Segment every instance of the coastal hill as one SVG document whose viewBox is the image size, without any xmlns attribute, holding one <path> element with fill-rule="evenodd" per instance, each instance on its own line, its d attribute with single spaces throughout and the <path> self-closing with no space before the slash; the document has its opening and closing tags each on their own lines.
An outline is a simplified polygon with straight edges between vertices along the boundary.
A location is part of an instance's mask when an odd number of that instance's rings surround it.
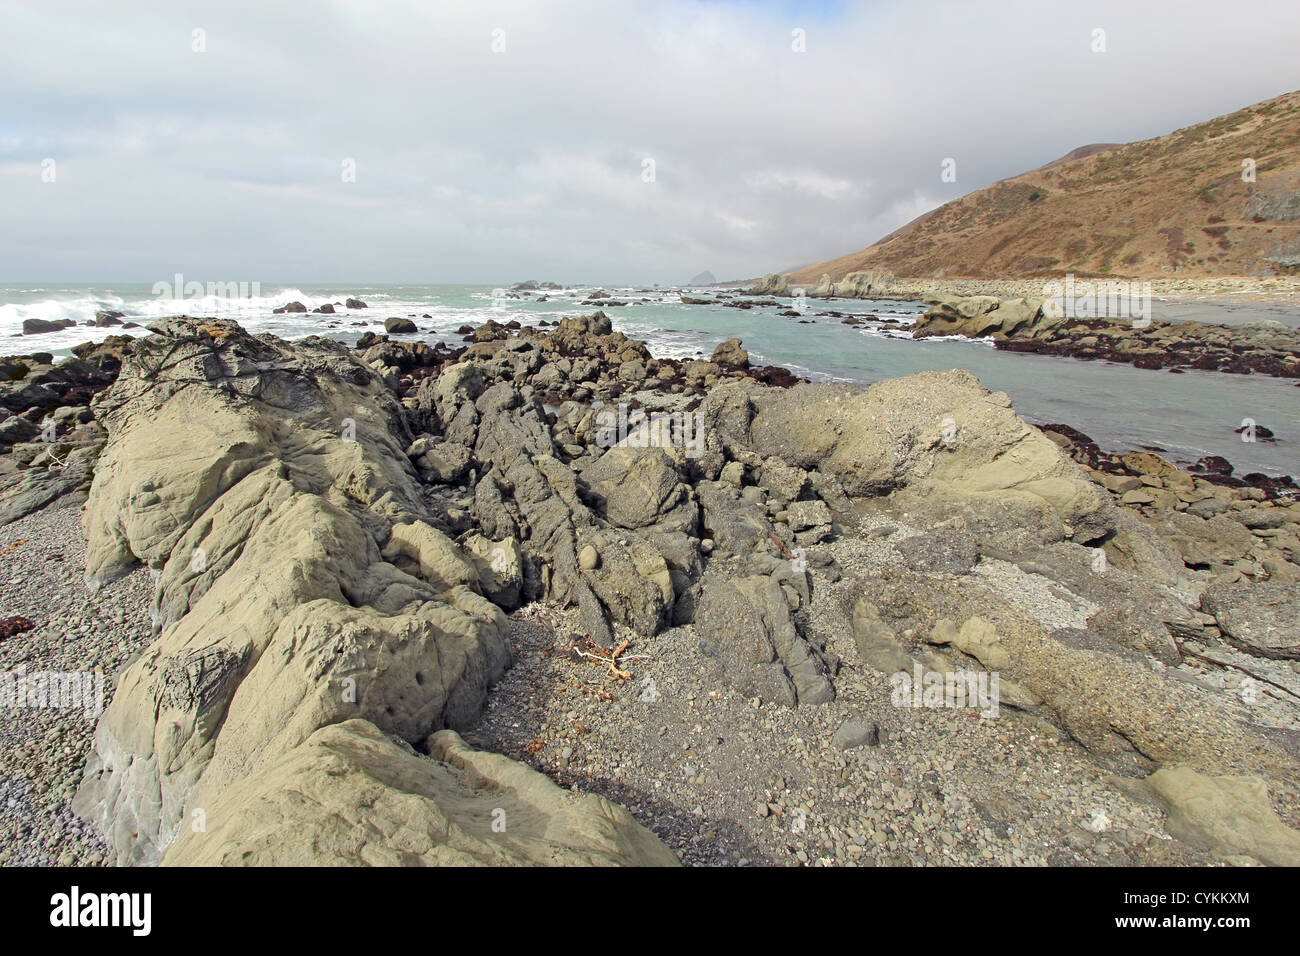
<svg viewBox="0 0 1300 956">
<path fill-rule="evenodd" d="M 815 283 L 824 273 L 837 280 L 854 271 L 881 270 L 899 276 L 945 278 L 1024 278 L 1069 272 L 1147 278 L 1294 274 L 1300 270 L 1300 92 L 1293 92 L 1160 137 L 1124 145 L 1098 144 L 1082 147 L 1049 164 L 963 196 L 921 216 L 862 251 L 788 272 L 791 283 Z M 1243 181 L 1243 159 L 1254 159 L 1255 182 Z"/>
</svg>

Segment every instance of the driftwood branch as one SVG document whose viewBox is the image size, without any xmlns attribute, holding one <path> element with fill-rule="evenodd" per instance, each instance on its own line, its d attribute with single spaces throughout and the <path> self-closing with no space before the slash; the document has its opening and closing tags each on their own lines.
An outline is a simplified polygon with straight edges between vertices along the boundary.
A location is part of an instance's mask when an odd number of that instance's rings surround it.
<svg viewBox="0 0 1300 956">
<path fill-rule="evenodd" d="M 581 659 L 601 663 L 606 665 L 610 680 L 631 680 L 631 673 L 619 667 L 620 662 L 648 659 L 648 655 L 623 655 L 630 645 L 630 640 L 624 640 L 606 656 L 591 650 L 585 650 L 576 643 L 571 648 L 574 655 Z"/>
</svg>

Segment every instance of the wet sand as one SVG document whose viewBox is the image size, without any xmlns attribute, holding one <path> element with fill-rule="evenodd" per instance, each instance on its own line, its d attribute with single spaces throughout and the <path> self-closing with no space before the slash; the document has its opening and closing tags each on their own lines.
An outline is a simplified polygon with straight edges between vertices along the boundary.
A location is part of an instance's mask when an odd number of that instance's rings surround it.
<svg viewBox="0 0 1300 956">
<path fill-rule="evenodd" d="M 1153 319 L 1174 322 L 1191 320 L 1210 324 L 1239 325 L 1262 320 L 1273 320 L 1292 328 L 1300 328 L 1300 304 L 1296 305 L 1254 301 L 1196 301 L 1155 299 L 1152 303 Z"/>
</svg>

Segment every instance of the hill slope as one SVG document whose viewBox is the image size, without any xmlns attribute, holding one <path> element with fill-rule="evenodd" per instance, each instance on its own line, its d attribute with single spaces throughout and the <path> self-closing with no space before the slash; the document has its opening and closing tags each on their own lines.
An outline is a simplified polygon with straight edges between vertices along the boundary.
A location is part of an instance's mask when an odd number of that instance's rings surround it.
<svg viewBox="0 0 1300 956">
<path fill-rule="evenodd" d="M 1293 92 L 1154 139 L 1118 146 L 1103 144 L 1081 147 L 1053 163 L 974 192 L 928 212 L 865 250 L 789 272 L 791 282 L 815 283 L 823 273 L 837 280 L 850 272 L 877 269 L 908 277 L 1018 278 L 1075 272 L 1146 278 L 1238 276 L 1300 272 L 1300 92 Z M 1242 161 L 1254 158 L 1256 183 L 1242 181 Z"/>
</svg>

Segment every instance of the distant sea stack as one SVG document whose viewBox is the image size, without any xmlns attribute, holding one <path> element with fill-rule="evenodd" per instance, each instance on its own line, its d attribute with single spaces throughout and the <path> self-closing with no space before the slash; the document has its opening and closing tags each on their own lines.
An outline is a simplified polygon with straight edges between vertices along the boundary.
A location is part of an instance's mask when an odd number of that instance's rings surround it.
<svg viewBox="0 0 1300 956">
<path fill-rule="evenodd" d="M 711 272 L 706 270 L 693 277 L 687 284 L 690 286 L 698 286 L 713 285 L 717 283 L 716 277 Z"/>
</svg>

